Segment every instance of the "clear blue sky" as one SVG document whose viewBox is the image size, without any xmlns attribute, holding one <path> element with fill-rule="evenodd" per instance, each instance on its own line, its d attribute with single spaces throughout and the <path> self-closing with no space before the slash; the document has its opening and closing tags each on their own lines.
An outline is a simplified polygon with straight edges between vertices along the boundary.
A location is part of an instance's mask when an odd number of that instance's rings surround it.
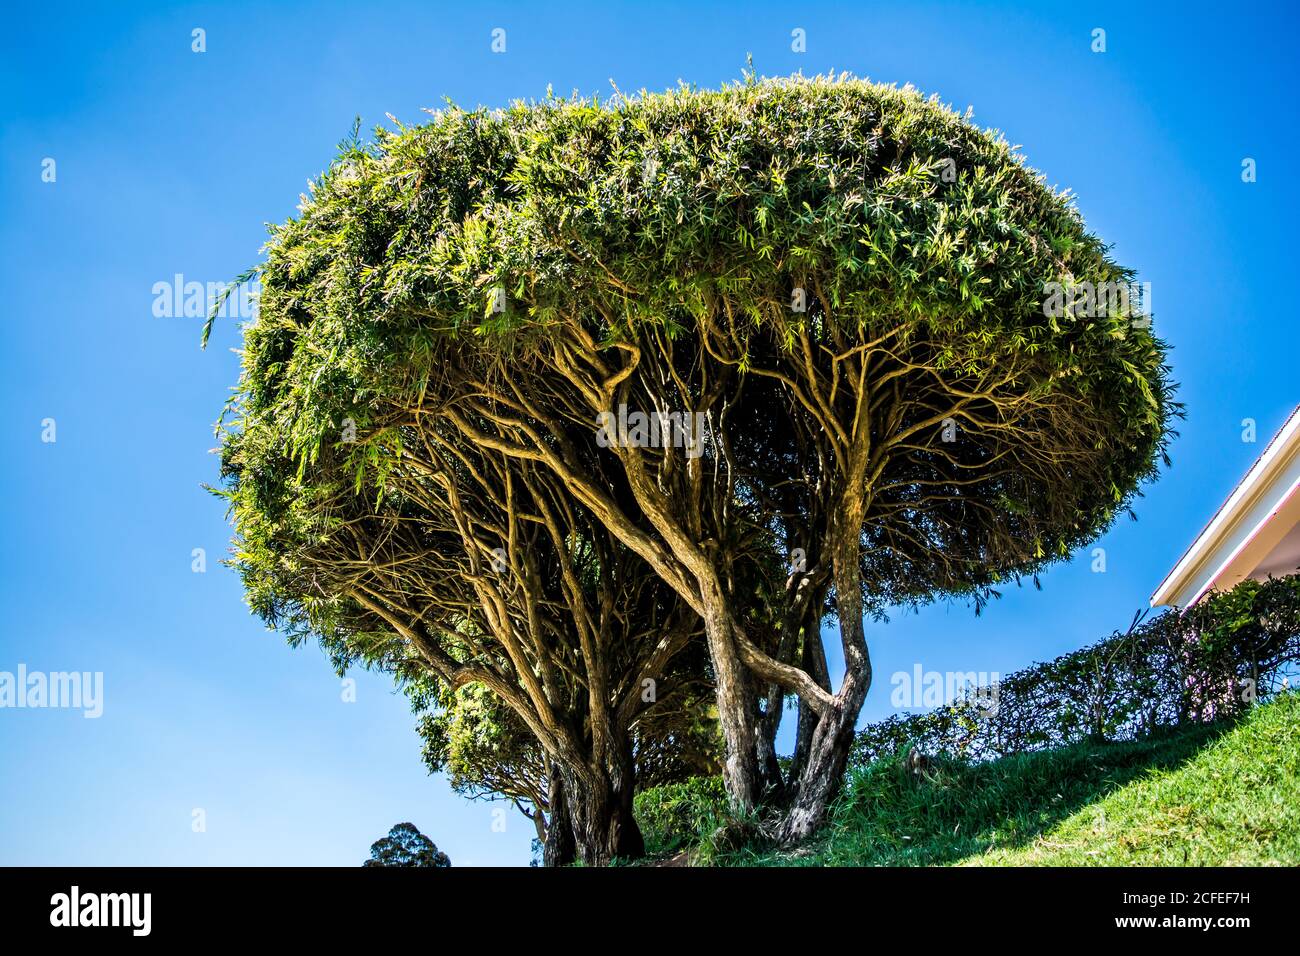
<svg viewBox="0 0 1300 956">
<path fill-rule="evenodd" d="M 447 96 L 466 106 L 557 92 L 662 89 L 681 80 L 708 87 L 739 76 L 748 52 L 766 75 L 845 69 L 881 81 L 916 84 L 1002 130 L 1052 182 L 1076 190 L 1086 220 L 1153 289 L 1157 329 L 1168 341 L 1189 416 L 1173 449 L 1174 466 L 1106 538 L 1108 572 L 1092 574 L 1088 553 L 1046 575 L 1043 591 L 1013 589 L 978 620 L 967 606 L 938 606 L 871 629 L 877 679 L 865 716 L 889 712 L 889 675 L 901 669 L 1007 671 L 1085 644 L 1128 622 L 1299 398 L 1295 303 L 1296 15 L 1287 5 L 973 4 L 653 4 L 500 5 L 469 12 L 461 4 L 253 4 L 22 4 L 9 8 L 0 41 L 0 267 L 9 304 L 0 327 L 0 529 L 0 669 L 103 671 L 104 716 L 88 721 L 77 711 L 0 709 L 0 864 L 357 864 L 393 823 L 411 819 L 459 864 L 526 864 L 531 826 L 511 810 L 505 834 L 493 832 L 490 806 L 465 802 L 423 771 L 411 714 L 382 678 L 360 674 L 357 703 L 341 702 L 339 682 L 316 649 L 293 651 L 246 613 L 235 575 L 218 565 L 230 538 L 221 504 L 199 488 L 217 477 L 211 426 L 237 373 L 237 324 L 222 321 L 206 354 L 198 349 L 200 319 L 154 318 L 152 286 L 177 274 L 203 282 L 229 279 L 256 260 L 267 222 L 284 220 L 359 113 L 368 129 L 389 113 L 412 123 Z M 208 572 L 191 573 L 191 550 L 207 549 Z M 1258 183 L 1241 182 L 1242 158 L 1257 160 Z M 1245 417 L 1258 421 L 1259 443 L 1240 440 Z M 190 52 L 193 28 L 206 29 L 207 53 Z M 506 29 L 506 54 L 489 50 L 494 27 Z M 1106 29 L 1106 53 L 1090 52 L 1093 28 Z M 791 52 L 792 29 L 806 30 L 807 53 Z M 191 832 L 192 809 L 206 810 L 207 832 Z M 44 418 L 56 419 L 57 442 L 40 441 Z M 44 158 L 56 160 L 57 181 L 42 182 Z"/>
</svg>

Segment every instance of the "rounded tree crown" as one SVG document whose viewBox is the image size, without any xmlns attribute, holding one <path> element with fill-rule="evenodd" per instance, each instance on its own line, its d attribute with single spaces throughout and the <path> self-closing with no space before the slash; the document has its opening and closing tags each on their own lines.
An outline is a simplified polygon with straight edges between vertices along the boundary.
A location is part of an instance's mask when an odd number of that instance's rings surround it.
<svg viewBox="0 0 1300 956">
<path fill-rule="evenodd" d="M 872 497 L 866 512 L 864 578 L 898 599 L 977 586 L 1057 560 L 1104 529 L 1155 467 L 1177 412 L 1160 342 L 1130 291 L 1132 276 L 1087 229 L 1069 196 L 1049 188 L 1003 138 L 916 91 L 829 76 L 741 82 L 715 91 L 687 88 L 601 100 L 548 98 L 499 110 L 446 108 L 427 125 L 377 131 L 373 145 L 351 142 L 303 200 L 299 216 L 271 230 L 258 322 L 247 328 L 238 435 L 227 440 L 227 468 L 254 511 L 289 507 L 288 485 L 302 481 L 348 420 L 361 434 L 347 459 L 355 473 L 382 474 L 384 455 L 404 438 L 387 424 L 391 407 L 445 407 L 474 383 L 496 376 L 549 381 L 546 355 L 556 342 L 677 343 L 687 393 L 701 363 L 777 383 L 783 398 L 762 397 L 764 415 L 784 401 L 788 422 L 769 432 L 773 442 L 804 433 L 818 461 L 836 462 L 843 436 L 870 429 Z M 566 407 L 559 414 L 586 421 L 589 409 Z M 852 365 L 858 391 L 843 385 Z"/>
</svg>

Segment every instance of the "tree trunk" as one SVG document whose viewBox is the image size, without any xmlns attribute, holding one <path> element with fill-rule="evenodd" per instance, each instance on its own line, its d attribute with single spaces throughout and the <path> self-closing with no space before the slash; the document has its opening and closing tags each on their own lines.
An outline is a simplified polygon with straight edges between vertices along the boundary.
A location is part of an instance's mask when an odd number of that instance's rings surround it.
<svg viewBox="0 0 1300 956">
<path fill-rule="evenodd" d="M 726 746 L 723 776 L 727 792 L 734 806 L 743 812 L 757 807 L 761 793 L 762 773 L 758 757 L 759 732 L 751 677 L 741 661 L 735 644 L 732 621 L 726 600 L 715 576 L 701 582 L 705 631 L 715 678 L 717 708 Z"/>
<path fill-rule="evenodd" d="M 549 770 L 548 800 L 550 811 L 550 818 L 543 850 L 543 865 L 547 867 L 557 867 L 573 863 L 576 858 L 576 848 L 573 829 L 563 777 L 556 765 L 552 763 Z"/>
<path fill-rule="evenodd" d="M 778 832 L 778 839 L 784 843 L 795 843 L 810 837 L 824 822 L 831 802 L 839 791 L 853 741 L 857 719 L 871 683 L 872 674 L 863 618 L 860 541 L 862 520 L 865 504 L 861 492 L 861 476 L 854 474 L 828 532 L 828 548 L 835 585 L 836 611 L 847 673 L 831 708 L 818 719 L 793 803 Z"/>
<path fill-rule="evenodd" d="M 569 805 L 572 834 L 578 857 L 585 865 L 603 866 L 615 859 L 637 859 L 645 855 L 644 841 L 633 812 L 633 794 L 631 773 L 610 775 L 589 770 L 581 774 L 566 774 L 565 790 L 570 796 Z M 612 779 L 620 775 L 622 780 Z"/>
<path fill-rule="evenodd" d="M 795 799 L 778 833 L 778 839 L 783 843 L 797 843 L 811 836 L 825 821 L 829 806 L 840 788 L 854 738 L 856 720 L 869 686 L 869 675 L 866 681 L 855 681 L 853 693 L 845 696 L 842 689 L 835 708 L 818 721 Z"/>
<path fill-rule="evenodd" d="M 771 685 L 764 696 L 765 710 L 758 716 L 757 750 L 757 761 L 761 776 L 759 783 L 760 789 L 766 801 L 780 800 L 784 786 L 776 745 L 776 738 L 779 732 L 785 701 L 783 688 L 778 685 Z"/>
<path fill-rule="evenodd" d="M 637 859 L 645 855 L 644 841 L 633 812 L 635 785 L 634 765 L 630 743 L 624 740 L 622 747 L 611 758 L 615 765 L 609 769 L 600 764 L 575 766 L 556 760 L 551 760 L 549 788 L 550 819 L 543 851 L 544 866 L 561 866 L 580 861 L 585 865 L 604 866 L 614 859 Z"/>
<path fill-rule="evenodd" d="M 817 713 L 806 700 L 800 699 L 795 747 L 789 774 L 792 791 L 797 794 L 803 771 L 807 764 L 814 740 L 818 719 Z M 804 635 L 801 665 L 821 687 L 829 692 L 831 688 L 828 668 L 820 633 L 820 615 L 816 627 L 806 631 Z"/>
</svg>

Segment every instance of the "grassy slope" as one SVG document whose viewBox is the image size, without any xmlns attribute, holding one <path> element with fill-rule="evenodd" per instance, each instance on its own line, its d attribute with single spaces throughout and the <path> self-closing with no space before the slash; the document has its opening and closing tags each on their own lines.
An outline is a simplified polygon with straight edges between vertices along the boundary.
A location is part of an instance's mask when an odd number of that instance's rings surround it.
<svg viewBox="0 0 1300 956">
<path fill-rule="evenodd" d="M 1081 746 L 1008 758 L 978 767 L 939 762 L 914 777 L 893 760 L 852 773 L 835 817 L 819 841 L 794 853 L 751 850 L 730 854 L 714 861 L 731 865 L 1163 865 L 1300 864 L 1300 693 L 1291 693 L 1258 708 L 1237 726 L 1200 726 L 1157 739 L 1126 743 Z"/>
</svg>

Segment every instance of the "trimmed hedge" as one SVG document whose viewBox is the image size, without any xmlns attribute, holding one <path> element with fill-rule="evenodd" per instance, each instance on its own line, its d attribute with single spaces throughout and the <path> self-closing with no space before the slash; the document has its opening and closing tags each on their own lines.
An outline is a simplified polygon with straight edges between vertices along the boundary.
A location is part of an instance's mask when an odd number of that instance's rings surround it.
<svg viewBox="0 0 1300 956">
<path fill-rule="evenodd" d="M 911 747 L 924 754 L 983 760 L 1086 741 L 1137 739 L 1159 730 L 1234 715 L 1284 686 L 1300 660 L 1300 578 L 1299 574 L 1264 582 L 1246 581 L 1226 593 L 1212 595 L 1185 613 L 1173 609 L 1146 620 L 1138 614 L 1128 631 L 1055 659 L 1017 671 L 990 688 L 974 689 L 954 704 L 926 713 L 891 717 L 858 731 L 851 762 L 861 765 Z"/>
</svg>

